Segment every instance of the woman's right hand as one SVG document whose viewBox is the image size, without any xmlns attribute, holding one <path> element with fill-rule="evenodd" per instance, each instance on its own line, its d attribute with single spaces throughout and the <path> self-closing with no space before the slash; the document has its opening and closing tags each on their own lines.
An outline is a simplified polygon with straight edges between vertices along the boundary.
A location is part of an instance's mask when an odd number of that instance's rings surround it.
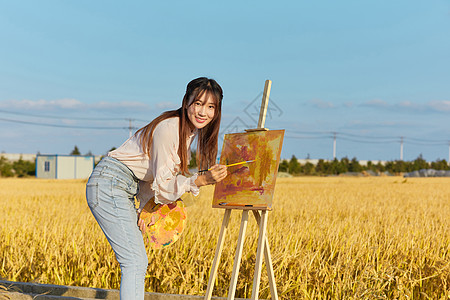
<svg viewBox="0 0 450 300">
<path fill-rule="evenodd" d="M 226 165 L 222 165 L 216 164 L 208 171 L 207 171 L 202 175 L 198 176 L 196 181 L 195 182 L 197 186 L 201 186 L 205 185 L 214 184 L 221 181 L 228 175 L 227 171 L 227 167 Z"/>
</svg>

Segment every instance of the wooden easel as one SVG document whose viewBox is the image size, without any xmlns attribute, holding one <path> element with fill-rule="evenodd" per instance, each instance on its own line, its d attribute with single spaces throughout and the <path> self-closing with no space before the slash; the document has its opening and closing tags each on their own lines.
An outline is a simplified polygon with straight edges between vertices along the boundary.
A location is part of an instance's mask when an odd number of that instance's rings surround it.
<svg viewBox="0 0 450 300">
<path fill-rule="evenodd" d="M 226 234 L 228 227 L 232 209 L 238 209 L 242 210 L 242 215 L 233 268 L 230 285 L 228 293 L 228 300 L 234 299 L 241 260 L 245 234 L 248 218 L 248 213 L 251 209 L 259 227 L 259 232 L 252 294 L 252 300 L 258 300 L 263 254 L 265 260 L 266 268 L 268 275 L 270 292 L 273 300 L 278 300 L 278 298 L 268 240 L 266 236 L 267 222 L 267 210 L 263 209 L 253 209 L 250 207 L 234 207 L 225 209 L 225 211 L 213 262 L 207 288 L 206 294 L 204 300 L 211 300 L 215 280 Z M 266 80 L 260 111 L 258 126 L 256 129 L 250 129 L 245 131 L 264 131 L 269 129 L 264 128 L 265 120 L 267 109 L 271 86 L 271 80 Z"/>
</svg>

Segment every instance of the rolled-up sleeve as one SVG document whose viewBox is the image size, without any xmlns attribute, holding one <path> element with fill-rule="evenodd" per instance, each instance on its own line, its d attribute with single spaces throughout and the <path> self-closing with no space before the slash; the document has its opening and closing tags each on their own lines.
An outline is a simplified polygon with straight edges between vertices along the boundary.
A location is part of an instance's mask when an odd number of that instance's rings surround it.
<svg viewBox="0 0 450 300">
<path fill-rule="evenodd" d="M 190 192 L 195 196 L 199 194 L 199 189 L 195 183 L 197 177 L 197 173 L 190 177 L 179 174 L 179 169 L 180 159 L 178 155 L 179 138 L 178 131 L 178 126 L 174 127 L 170 126 L 157 126 L 154 131 L 150 159 L 150 164 L 154 178 L 150 188 L 154 191 L 155 203 L 166 204 L 177 200 L 186 192 Z"/>
</svg>

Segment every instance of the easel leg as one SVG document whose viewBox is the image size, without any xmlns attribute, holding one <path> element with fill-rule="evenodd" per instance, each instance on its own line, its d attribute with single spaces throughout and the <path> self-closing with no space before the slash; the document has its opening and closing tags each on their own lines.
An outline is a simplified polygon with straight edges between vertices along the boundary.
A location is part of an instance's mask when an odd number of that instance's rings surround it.
<svg viewBox="0 0 450 300">
<path fill-rule="evenodd" d="M 267 225 L 267 213 L 264 209 L 261 214 L 261 219 L 259 231 L 258 245 L 256 257 L 256 262 L 255 266 L 253 286 L 252 293 L 252 300 L 257 300 L 258 298 L 260 281 L 261 275 L 262 259 L 264 251 L 265 241 L 265 236 Z"/>
<path fill-rule="evenodd" d="M 242 252 L 244 241 L 245 233 L 247 225 L 248 217 L 248 210 L 243 210 L 240 229 L 238 240 L 235 257 L 231 280 L 227 299 L 230 300 L 234 299 L 236 288 L 239 271 L 242 254 Z"/>
<path fill-rule="evenodd" d="M 266 267 L 266 269 L 268 276 L 269 286 L 271 294 L 272 299 L 274 300 L 278 300 L 278 296 L 277 292 L 276 285 L 273 268 L 269 245 L 267 235 L 265 235 L 264 240 L 264 255 Z M 262 224 L 261 223 L 261 217 L 259 211 L 255 210 L 252 210 L 258 225 Z"/>
<path fill-rule="evenodd" d="M 212 293 L 214 285 L 215 278 L 217 274 L 218 266 L 220 259 L 227 230 L 230 218 L 231 213 L 231 209 L 226 209 L 224 215 L 219 237 L 212 266 L 207 289 L 206 294 L 204 299 L 206 300 L 210 300 L 212 296 Z"/>
</svg>

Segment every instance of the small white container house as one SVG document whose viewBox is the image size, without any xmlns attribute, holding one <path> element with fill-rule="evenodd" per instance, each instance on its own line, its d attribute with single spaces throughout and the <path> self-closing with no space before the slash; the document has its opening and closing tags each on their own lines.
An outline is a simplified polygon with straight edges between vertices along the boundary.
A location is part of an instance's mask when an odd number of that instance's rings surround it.
<svg viewBox="0 0 450 300">
<path fill-rule="evenodd" d="M 85 179 L 89 177 L 93 170 L 95 163 L 94 156 L 63 155 L 44 155 L 38 154 L 36 157 L 36 178 L 59 179 Z"/>
</svg>

